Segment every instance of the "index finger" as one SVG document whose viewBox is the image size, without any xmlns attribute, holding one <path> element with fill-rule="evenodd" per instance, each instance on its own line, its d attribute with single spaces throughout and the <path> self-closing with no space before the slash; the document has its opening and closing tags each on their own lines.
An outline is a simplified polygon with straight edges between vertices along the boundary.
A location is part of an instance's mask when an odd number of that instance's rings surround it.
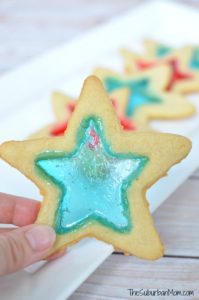
<svg viewBox="0 0 199 300">
<path fill-rule="evenodd" d="M 38 213 L 40 208 L 40 202 L 33 200 L 28 199 L 3 193 L 0 193 L 0 223 L 7 224 L 13 224 L 17 226 L 23 226 L 31 224 L 35 222 Z"/>
</svg>

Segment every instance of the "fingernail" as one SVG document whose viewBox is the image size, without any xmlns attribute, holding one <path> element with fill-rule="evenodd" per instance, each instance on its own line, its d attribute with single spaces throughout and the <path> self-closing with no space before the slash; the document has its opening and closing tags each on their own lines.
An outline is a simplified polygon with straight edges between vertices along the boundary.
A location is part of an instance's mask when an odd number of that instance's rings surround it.
<svg viewBox="0 0 199 300">
<path fill-rule="evenodd" d="M 34 225 L 34 227 L 30 229 L 25 232 L 25 236 L 28 241 L 29 244 L 34 251 L 41 251 L 49 249 L 54 244 L 56 237 L 55 231 L 50 226 L 44 225 Z"/>
</svg>

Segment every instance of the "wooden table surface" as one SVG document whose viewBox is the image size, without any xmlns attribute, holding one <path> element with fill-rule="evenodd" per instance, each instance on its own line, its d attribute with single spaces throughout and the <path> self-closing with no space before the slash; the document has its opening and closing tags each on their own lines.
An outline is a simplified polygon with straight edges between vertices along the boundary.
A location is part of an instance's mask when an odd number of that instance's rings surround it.
<svg viewBox="0 0 199 300">
<path fill-rule="evenodd" d="M 164 257 L 155 262 L 147 262 L 134 257 L 126 257 L 120 254 L 114 254 L 103 263 L 72 296 L 71 299 L 153 299 L 148 296 L 144 297 L 129 296 L 129 289 L 168 289 L 194 291 L 194 296 L 178 296 L 152 297 L 156 299 L 199 299 L 199 197 L 198 193 L 199 179 L 199 170 L 187 180 L 154 214 L 155 222 L 166 248 Z M 83 31 L 95 26 L 111 17 L 140 4 L 140 0 L 97 0 L 93 1 L 85 0 L 75 0 L 71 1 L 61 0 L 17 0 L 0 0 L 0 70 L 1 74 L 52 47 L 67 40 Z M 196 1 L 182 1 L 194 5 L 198 9 L 199 5 Z"/>
</svg>

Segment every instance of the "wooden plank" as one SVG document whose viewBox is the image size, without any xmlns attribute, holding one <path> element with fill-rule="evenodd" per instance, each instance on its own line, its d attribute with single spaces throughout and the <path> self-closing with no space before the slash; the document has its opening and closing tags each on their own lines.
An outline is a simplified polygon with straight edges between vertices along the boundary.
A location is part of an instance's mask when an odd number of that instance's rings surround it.
<svg viewBox="0 0 199 300">
<path fill-rule="evenodd" d="M 1 42 L 0 47 L 0 74 L 8 70 L 49 49 L 53 48 L 88 29 L 93 27 L 137 5 L 141 1 L 137 0 L 117 0 L 111 1 L 101 0 L 89 1 L 85 0 L 77 1 L 69 1 L 61 0 L 53 1 L 45 0 L 41 1 L 37 0 L 29 0 L 31 1 L 21 0 L 16 1 L 10 0 L 0 1 L 0 38 Z"/>
<path fill-rule="evenodd" d="M 186 183 L 181 186 L 154 214 L 154 219 L 161 237 L 165 245 L 165 255 L 188 256 L 199 256 L 199 218 L 199 180 L 195 180 L 189 179 Z"/>
<path fill-rule="evenodd" d="M 199 274 L 198 270 L 199 266 L 199 260 L 194 259 L 164 258 L 154 262 L 140 260 L 134 257 L 126 257 L 122 255 L 117 255 L 115 254 L 105 261 L 72 296 L 69 300 L 88 299 L 155 299 L 150 297 L 131 297 L 130 298 L 128 288 L 137 289 L 160 289 L 165 290 L 169 289 L 180 290 L 194 290 L 194 296 L 186 297 L 178 297 L 182 299 L 199 299 Z M 171 299 L 168 297 L 161 297 L 161 299 Z"/>
</svg>

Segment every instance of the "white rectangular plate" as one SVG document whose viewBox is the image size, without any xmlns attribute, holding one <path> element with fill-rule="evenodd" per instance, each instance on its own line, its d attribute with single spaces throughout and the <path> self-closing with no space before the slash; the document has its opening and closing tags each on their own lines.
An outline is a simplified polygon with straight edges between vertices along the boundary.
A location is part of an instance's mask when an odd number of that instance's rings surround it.
<svg viewBox="0 0 199 300">
<path fill-rule="evenodd" d="M 0 105 L 0 141 L 15 139 L 22 139 L 42 126 L 54 120 L 49 100 L 52 90 L 61 90 L 74 96 L 78 96 L 84 78 L 91 73 L 94 67 L 102 65 L 121 71 L 123 66 L 118 51 L 123 46 L 137 50 L 141 50 L 141 43 L 144 37 L 150 37 L 177 46 L 187 43 L 199 43 L 199 37 L 196 30 L 199 26 L 199 14 L 192 9 L 169 2 L 157 1 L 143 5 L 118 18 L 111 21 L 36 59 L 20 68 L 9 73 L 0 79 L 1 100 Z M 68 254 L 56 261 L 47 264 L 34 274 L 30 274 L 24 271 L 0 279 L 0 294 L 2 299 L 7 300 L 46 299 L 51 300 L 66 299 L 113 251 L 112 246 L 93 239 L 87 239 L 70 248 Z M 155 128 L 164 131 L 185 134 L 193 140 L 193 148 L 188 158 L 179 165 L 175 166 L 169 173 L 168 177 L 163 178 L 149 190 L 147 194 L 152 213 L 199 165 L 198 157 L 199 145 L 199 114 L 185 121 L 171 122 L 154 122 Z M 0 191 L 37 199 L 41 198 L 37 188 L 17 171 L 1 161 L 0 166 Z M 197 95 L 191 98 L 199 110 L 199 96 Z"/>
</svg>

